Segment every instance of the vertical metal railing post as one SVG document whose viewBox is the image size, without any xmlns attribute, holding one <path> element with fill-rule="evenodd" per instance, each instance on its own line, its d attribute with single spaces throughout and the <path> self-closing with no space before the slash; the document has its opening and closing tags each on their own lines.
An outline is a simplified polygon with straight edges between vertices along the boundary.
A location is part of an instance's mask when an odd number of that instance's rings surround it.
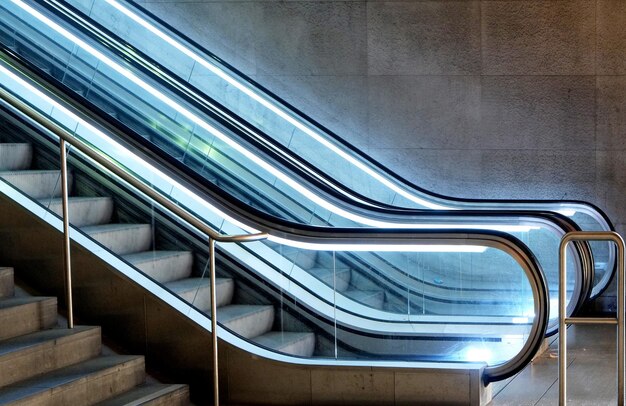
<svg viewBox="0 0 626 406">
<path fill-rule="evenodd" d="M 216 283 L 215 250 L 215 240 L 211 237 L 209 237 L 209 252 L 210 286 L 211 308 L 211 319 L 212 353 L 213 375 L 214 405 L 219 406 L 219 384 L 218 361 L 218 346 L 217 323 Z"/>
<path fill-rule="evenodd" d="M 574 324 L 612 324 L 617 326 L 617 404 L 623 406 L 625 401 L 624 397 L 625 355 L 626 336 L 624 315 L 625 315 L 624 281 L 625 267 L 625 246 L 624 241 L 620 235 L 614 232 L 569 232 L 562 238 L 559 250 L 559 370 L 559 405 L 566 405 L 567 383 L 567 325 Z M 567 283 L 566 270 L 567 248 L 568 244 L 574 241 L 608 241 L 613 242 L 617 245 L 618 258 L 617 281 L 617 295 L 618 301 L 616 317 L 567 317 L 566 310 L 566 291 Z"/>
<path fill-rule="evenodd" d="M 69 222 L 68 191 L 68 179 L 67 162 L 66 145 L 65 140 L 61 138 L 60 141 L 60 155 L 61 177 L 62 207 L 63 231 L 64 266 L 64 273 L 67 313 L 67 325 L 70 329 L 74 327 L 73 316 L 72 280 L 71 266 L 70 247 Z"/>
</svg>

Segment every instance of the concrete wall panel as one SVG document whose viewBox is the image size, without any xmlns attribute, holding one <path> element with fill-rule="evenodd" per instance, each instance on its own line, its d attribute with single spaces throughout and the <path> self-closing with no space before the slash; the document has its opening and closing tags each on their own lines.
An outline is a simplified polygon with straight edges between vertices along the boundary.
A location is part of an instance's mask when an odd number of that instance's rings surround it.
<svg viewBox="0 0 626 406">
<path fill-rule="evenodd" d="M 597 74 L 616 74 L 622 75 L 626 74 L 626 28 L 626 3 L 622 0 L 597 0 Z"/>
<path fill-rule="evenodd" d="M 504 149 L 551 149 L 574 150 L 586 149 L 594 142 L 594 122 L 595 78 L 590 76 L 484 76 L 482 80 L 480 141 L 478 145 Z"/>
<path fill-rule="evenodd" d="M 618 150 L 624 153 L 626 149 L 626 76 L 597 76 L 597 95 L 596 146 L 598 150 Z"/>
<path fill-rule="evenodd" d="M 595 45 L 595 5 L 593 1 L 584 0 L 544 1 L 482 1 L 482 39 L 483 73 L 490 74 L 520 75 L 535 74 L 541 75 L 550 74 L 562 74 L 577 75 L 594 73 L 595 61 L 594 55 Z"/>
<path fill-rule="evenodd" d="M 374 76 L 369 78 L 369 148 L 434 148 L 471 148 L 477 138 L 476 132 L 479 123 L 480 91 L 480 78 L 476 76 Z"/>
<path fill-rule="evenodd" d="M 260 23 L 269 29 L 261 29 L 257 31 L 255 41 L 259 71 L 265 74 L 317 75 L 366 74 L 366 12 L 364 3 L 356 2 L 260 2 L 256 5 L 260 10 Z"/>
<path fill-rule="evenodd" d="M 257 79 L 273 91 L 283 95 L 288 103 L 299 107 L 306 115 L 310 111 L 315 111 L 314 120 L 324 123 L 333 123 L 333 130 L 362 150 L 368 150 L 368 106 L 366 102 L 368 95 L 368 78 L 364 75 L 293 75 L 289 76 L 263 75 Z"/>
<path fill-rule="evenodd" d="M 368 2 L 368 17 L 367 28 L 369 73 L 375 75 L 438 74 L 480 74 L 480 1 L 425 1 L 423 2 Z M 392 26 L 388 21 L 395 21 Z"/>
</svg>

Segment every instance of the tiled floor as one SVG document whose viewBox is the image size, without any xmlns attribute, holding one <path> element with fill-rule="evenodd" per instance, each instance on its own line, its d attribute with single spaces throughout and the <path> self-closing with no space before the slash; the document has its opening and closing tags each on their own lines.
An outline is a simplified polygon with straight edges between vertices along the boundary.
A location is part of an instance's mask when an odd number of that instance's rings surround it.
<svg viewBox="0 0 626 406">
<path fill-rule="evenodd" d="M 616 326 L 600 325 L 602 326 L 571 326 L 568 331 L 568 405 L 616 405 Z M 488 405 L 493 406 L 513 405 L 517 406 L 528 405 L 558 405 L 558 360 L 557 355 L 558 339 L 555 335 L 551 340 L 550 348 L 521 372 L 509 380 L 495 384 L 493 390 L 493 401 Z"/>
</svg>

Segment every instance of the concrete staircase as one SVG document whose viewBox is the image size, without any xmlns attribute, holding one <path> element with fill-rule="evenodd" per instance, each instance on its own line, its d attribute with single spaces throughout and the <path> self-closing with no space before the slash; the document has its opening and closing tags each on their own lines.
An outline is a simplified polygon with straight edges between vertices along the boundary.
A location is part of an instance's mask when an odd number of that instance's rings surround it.
<svg viewBox="0 0 626 406">
<path fill-rule="evenodd" d="M 360 279 L 353 277 L 353 270 L 339 259 L 333 259 L 329 253 L 316 251 L 308 251 L 287 247 L 280 247 L 281 253 L 292 261 L 301 268 L 305 270 L 329 286 L 334 287 L 337 291 L 350 298 L 367 306 L 377 309 L 381 309 L 385 308 L 385 294 L 383 289 L 373 289 L 365 283 L 355 282 Z"/>
<path fill-rule="evenodd" d="M 142 271 L 169 288 L 201 310 L 208 312 L 210 308 L 210 288 L 208 279 L 197 278 L 192 276 L 194 256 L 190 251 L 163 251 L 153 247 L 153 227 L 149 224 L 112 223 L 115 211 L 113 200 L 109 197 L 90 197 L 72 196 L 69 202 L 70 222 L 111 251 L 121 256 Z M 234 280 L 226 278 L 219 278 L 216 286 L 218 301 L 218 321 L 238 334 L 262 345 L 278 351 L 301 356 L 312 356 L 315 346 L 315 336 L 312 332 L 272 331 L 276 312 L 272 305 L 243 304 L 232 303 L 236 284 Z M 56 213 L 61 214 L 60 187 L 60 171 L 30 169 L 34 150 L 30 144 L 5 144 L 0 144 L 0 176 Z M 12 159 L 1 160 L 6 156 Z"/>
<path fill-rule="evenodd" d="M 79 326 L 69 329 L 57 326 L 57 300 L 53 297 L 33 297 L 14 287 L 13 268 L 3 267 L 0 271 L 0 405 L 89 405 L 101 403 L 109 405 L 189 405 L 189 393 L 186 385 L 147 384 L 143 356 L 103 354 L 100 327 Z"/>
</svg>

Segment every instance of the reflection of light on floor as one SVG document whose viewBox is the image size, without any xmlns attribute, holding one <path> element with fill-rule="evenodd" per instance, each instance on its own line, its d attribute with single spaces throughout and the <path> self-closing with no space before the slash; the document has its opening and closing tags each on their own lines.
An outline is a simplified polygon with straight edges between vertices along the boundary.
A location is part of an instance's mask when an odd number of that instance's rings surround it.
<svg viewBox="0 0 626 406">
<path fill-rule="evenodd" d="M 527 317 L 513 317 L 512 319 L 512 323 L 517 324 L 528 324 L 529 322 L 529 318 Z"/>
<path fill-rule="evenodd" d="M 467 361 L 478 362 L 484 362 L 489 363 L 492 357 L 492 353 L 489 349 L 482 347 L 481 348 L 475 347 L 469 347 L 466 351 L 466 357 L 465 357 Z"/>
</svg>

